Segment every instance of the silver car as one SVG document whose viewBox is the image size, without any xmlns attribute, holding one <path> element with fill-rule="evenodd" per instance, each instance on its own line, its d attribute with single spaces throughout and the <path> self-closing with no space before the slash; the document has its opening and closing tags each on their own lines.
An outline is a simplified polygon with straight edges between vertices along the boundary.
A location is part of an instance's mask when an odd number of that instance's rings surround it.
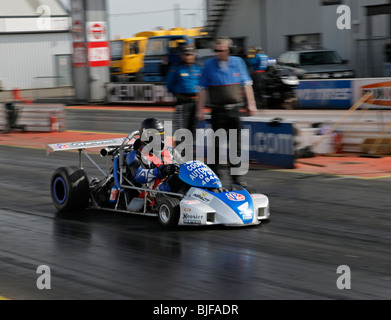
<svg viewBox="0 0 391 320">
<path fill-rule="evenodd" d="M 346 60 L 342 60 L 336 51 L 330 50 L 305 50 L 301 51 L 289 51 L 282 54 L 278 59 L 278 63 L 289 69 L 300 79 L 330 79 L 351 78 L 355 77 L 355 72 L 349 66 Z"/>
</svg>

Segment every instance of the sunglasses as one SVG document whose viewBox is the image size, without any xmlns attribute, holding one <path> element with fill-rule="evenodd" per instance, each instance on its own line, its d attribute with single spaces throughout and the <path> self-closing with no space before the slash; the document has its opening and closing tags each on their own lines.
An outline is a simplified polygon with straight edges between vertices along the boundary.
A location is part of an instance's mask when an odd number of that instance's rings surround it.
<svg viewBox="0 0 391 320">
<path fill-rule="evenodd" d="M 226 52 L 229 50 L 220 50 L 216 49 L 213 51 L 217 53 L 222 52 Z"/>
</svg>

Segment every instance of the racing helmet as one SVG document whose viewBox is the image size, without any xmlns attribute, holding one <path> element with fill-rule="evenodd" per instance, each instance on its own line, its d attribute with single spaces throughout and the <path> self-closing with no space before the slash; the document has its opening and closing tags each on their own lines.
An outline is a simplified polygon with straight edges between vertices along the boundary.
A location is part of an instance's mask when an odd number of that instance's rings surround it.
<svg viewBox="0 0 391 320">
<path fill-rule="evenodd" d="M 162 147 L 164 146 L 165 138 L 164 134 L 165 134 L 163 122 L 160 119 L 156 118 L 148 118 L 144 120 L 143 120 L 139 131 L 141 143 L 142 142 L 145 144 L 151 143 L 156 135 L 159 135 L 160 140 L 161 138 Z"/>
</svg>

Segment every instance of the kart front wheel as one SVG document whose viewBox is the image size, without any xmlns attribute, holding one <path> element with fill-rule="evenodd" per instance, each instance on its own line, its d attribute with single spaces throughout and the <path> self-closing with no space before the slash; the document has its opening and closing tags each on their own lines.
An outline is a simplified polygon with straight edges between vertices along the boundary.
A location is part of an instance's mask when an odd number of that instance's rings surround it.
<svg viewBox="0 0 391 320">
<path fill-rule="evenodd" d="M 87 207 L 89 200 L 89 182 L 86 173 L 81 169 L 77 167 L 60 167 L 54 171 L 51 180 L 51 194 L 54 205 L 59 212 L 69 212 L 82 210 Z"/>
<path fill-rule="evenodd" d="M 167 227 L 172 227 L 177 226 L 179 221 L 180 215 L 180 202 L 178 199 L 174 198 L 166 198 L 161 200 L 160 205 L 159 203 L 158 216 L 159 222 L 163 225 Z"/>
</svg>

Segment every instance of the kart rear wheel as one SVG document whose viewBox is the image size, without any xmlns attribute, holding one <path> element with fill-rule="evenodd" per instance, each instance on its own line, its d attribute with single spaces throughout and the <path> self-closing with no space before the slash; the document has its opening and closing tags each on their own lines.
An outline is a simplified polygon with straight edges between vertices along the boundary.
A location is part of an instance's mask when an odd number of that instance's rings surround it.
<svg viewBox="0 0 391 320">
<path fill-rule="evenodd" d="M 180 202 L 178 199 L 174 198 L 165 198 L 160 201 L 158 212 L 158 216 L 159 222 L 163 225 L 167 227 L 172 227 L 177 226 L 179 221 L 180 215 Z"/>
<path fill-rule="evenodd" d="M 83 169 L 76 167 L 60 167 L 54 171 L 51 180 L 51 193 L 53 204 L 59 212 L 70 212 L 83 210 L 87 207 L 89 200 L 89 184 L 87 176 Z"/>
</svg>

